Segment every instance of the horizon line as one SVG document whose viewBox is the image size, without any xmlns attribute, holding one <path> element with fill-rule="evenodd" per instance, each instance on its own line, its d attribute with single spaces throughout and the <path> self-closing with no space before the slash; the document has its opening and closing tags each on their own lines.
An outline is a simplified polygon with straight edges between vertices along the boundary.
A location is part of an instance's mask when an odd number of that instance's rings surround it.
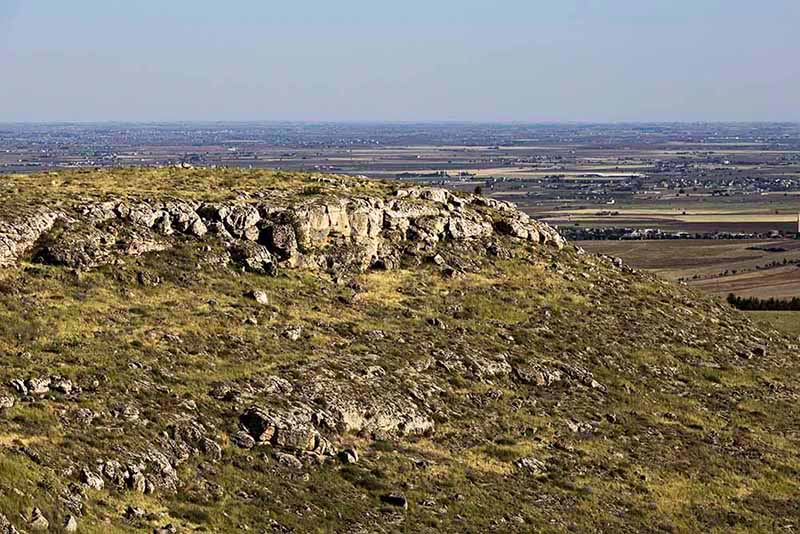
<svg viewBox="0 0 800 534">
<path fill-rule="evenodd" d="M 641 120 L 609 121 L 539 121 L 517 120 L 513 121 L 493 120 L 441 120 L 435 119 L 413 120 L 353 119 L 331 120 L 291 119 L 255 119 L 251 120 L 227 119 L 135 120 L 106 119 L 108 120 L 45 120 L 23 121 L 0 121 L 0 126 L 14 126 L 37 125 L 45 126 L 76 125 L 110 125 L 117 124 L 126 125 L 213 124 L 249 125 L 266 124 L 295 124 L 318 125 L 326 124 L 367 125 L 418 125 L 422 124 L 435 125 L 497 125 L 518 126 L 535 125 L 560 126 L 630 125 L 796 125 L 800 126 L 800 120 Z"/>
</svg>

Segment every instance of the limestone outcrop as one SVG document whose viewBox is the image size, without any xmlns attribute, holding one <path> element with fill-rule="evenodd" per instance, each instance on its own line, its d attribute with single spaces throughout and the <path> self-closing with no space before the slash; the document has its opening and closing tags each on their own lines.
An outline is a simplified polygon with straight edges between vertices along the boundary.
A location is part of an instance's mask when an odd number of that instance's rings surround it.
<svg viewBox="0 0 800 534">
<path fill-rule="evenodd" d="M 0 266 L 6 266 L 14 263 L 16 259 L 32 247 L 37 240 L 47 231 L 51 228 L 59 217 L 59 213 L 45 208 L 35 210 L 29 210 L 21 213 L 9 214 L 0 219 Z"/>
<path fill-rule="evenodd" d="M 44 208 L 0 221 L 0 265 L 9 265 L 31 252 L 35 261 L 84 269 L 110 262 L 117 255 L 135 255 L 165 248 L 175 238 L 208 239 L 208 234 L 224 243 L 232 260 L 249 270 L 273 274 L 278 266 L 284 268 L 306 267 L 331 272 L 346 270 L 362 271 L 371 268 L 394 268 L 406 256 L 418 256 L 432 253 L 440 243 L 449 241 L 466 242 L 504 235 L 534 243 L 562 248 L 565 241 L 552 227 L 531 219 L 509 203 L 472 195 L 457 195 L 443 189 L 423 188 L 399 189 L 391 198 L 345 196 L 314 199 L 288 205 L 284 197 L 271 204 L 267 194 L 255 202 L 248 200 L 226 203 L 204 203 L 196 201 L 110 201 L 77 206 L 60 212 Z"/>
</svg>

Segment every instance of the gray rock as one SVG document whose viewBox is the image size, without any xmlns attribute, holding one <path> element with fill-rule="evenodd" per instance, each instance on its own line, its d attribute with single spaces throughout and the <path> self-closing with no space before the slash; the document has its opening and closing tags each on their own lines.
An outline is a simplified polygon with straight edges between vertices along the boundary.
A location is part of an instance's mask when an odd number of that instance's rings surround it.
<svg viewBox="0 0 800 534">
<path fill-rule="evenodd" d="M 504 353 L 491 358 L 475 355 L 469 356 L 465 358 L 465 363 L 470 370 L 480 379 L 485 379 L 509 375 L 513 369 L 508 362 Z"/>
<path fill-rule="evenodd" d="M 25 384 L 28 390 L 32 394 L 39 395 L 43 395 L 49 392 L 50 390 L 51 379 L 47 377 L 42 377 L 38 378 L 31 378 L 26 380 Z"/>
<path fill-rule="evenodd" d="M 525 457 L 515 460 L 514 465 L 520 470 L 535 475 L 540 475 L 547 472 L 547 467 L 544 463 L 537 459 L 532 457 Z"/>
<path fill-rule="evenodd" d="M 296 262 L 298 253 L 298 244 L 295 229 L 290 223 L 275 223 L 268 226 L 261 234 L 259 241 L 268 247 L 270 251 L 274 252 L 280 261 Z"/>
<path fill-rule="evenodd" d="M 460 240 L 465 240 L 490 235 L 492 231 L 491 223 L 480 221 L 475 221 L 462 217 L 451 217 L 448 221 L 447 226 L 447 230 L 451 239 Z"/>
<path fill-rule="evenodd" d="M 496 233 L 562 248 L 565 241 L 553 228 L 532 219 L 507 202 L 467 195 L 455 195 L 443 189 L 409 188 L 398 191 L 397 198 L 388 201 L 375 197 L 358 197 L 318 200 L 282 209 L 246 204 L 240 200 L 224 203 L 199 205 L 190 201 L 117 203 L 113 201 L 76 206 L 77 219 L 47 209 L 20 214 L 16 219 L 0 222 L 0 265 L 12 263 L 35 243 L 41 244 L 37 256 L 41 261 L 83 269 L 114 261 L 119 254 L 136 255 L 164 249 L 172 244 L 147 237 L 149 229 L 168 237 L 177 232 L 202 237 L 209 233 L 238 249 L 233 251 L 236 260 L 247 269 L 274 274 L 276 262 L 292 267 L 328 270 L 333 273 L 348 270 L 362 271 L 371 268 L 393 269 L 401 265 L 400 256 L 433 250 L 441 240 L 465 241 L 490 237 Z M 59 219 L 70 230 L 49 241 L 41 236 L 51 231 Z M 343 262 L 336 259 L 342 250 L 350 250 L 351 260 Z M 255 243 L 265 246 L 264 250 L 242 247 L 241 243 Z M 138 228 L 142 235 L 131 236 L 125 225 Z M 100 223 L 111 227 L 101 231 Z"/>
<path fill-rule="evenodd" d="M 65 517 L 63 531 L 69 533 L 74 533 L 78 531 L 78 523 L 76 519 L 73 515 L 68 515 Z"/>
<path fill-rule="evenodd" d="M 203 221 L 199 218 L 193 220 L 187 229 L 187 233 L 195 237 L 200 238 L 204 237 L 208 232 L 208 228 Z"/>
<path fill-rule="evenodd" d="M 0 220 L 0 266 L 12 265 L 21 255 L 31 249 L 44 233 L 50 230 L 59 218 L 60 214 L 54 211 L 41 208 L 15 214 L 15 218 L 8 220 Z"/>
<path fill-rule="evenodd" d="M 0 394 L 0 410 L 7 409 L 13 407 L 15 403 L 15 398 L 10 395 Z"/>
<path fill-rule="evenodd" d="M 145 517 L 146 513 L 144 509 L 130 505 L 126 509 L 124 514 L 125 518 L 129 519 L 140 519 Z"/>
<path fill-rule="evenodd" d="M 4 514 L 0 513 L 0 534 L 20 534 L 19 532 Z"/>
<path fill-rule="evenodd" d="M 506 218 L 495 223 L 495 230 L 500 234 L 526 240 L 531 237 L 530 229 L 520 220 L 512 218 Z"/>
<path fill-rule="evenodd" d="M 276 264 L 273 257 L 267 248 L 262 245 L 248 241 L 245 241 L 236 243 L 230 250 L 231 256 L 235 262 L 244 267 L 249 271 L 259 273 L 272 275 L 276 275 Z"/>
<path fill-rule="evenodd" d="M 345 464 L 354 464 L 359 461 L 359 457 L 356 448 L 347 448 L 339 452 L 338 456 L 341 462 Z"/>
<path fill-rule="evenodd" d="M 243 431 L 237 431 L 230 436 L 230 439 L 233 444 L 240 448 L 246 449 L 250 449 L 254 447 L 257 441 L 247 432 Z"/>
<path fill-rule="evenodd" d="M 172 226 L 171 216 L 166 212 L 161 212 L 153 226 L 153 230 L 163 235 L 170 235 L 174 233 Z"/>
<path fill-rule="evenodd" d="M 65 395 L 71 393 L 73 389 L 73 385 L 71 381 L 65 378 L 58 376 L 54 377 L 51 377 L 50 389 L 65 394 Z"/>
<path fill-rule="evenodd" d="M 256 442 L 270 442 L 275 434 L 278 426 L 278 421 L 271 414 L 261 407 L 256 406 L 252 406 L 245 411 L 239 418 L 239 422 L 243 426 Z"/>
<path fill-rule="evenodd" d="M 132 472 L 128 480 L 128 486 L 132 491 L 137 492 L 143 494 L 146 492 L 147 484 L 146 478 L 142 472 Z"/>
<path fill-rule="evenodd" d="M 234 206 L 228 209 L 226 214 L 222 217 L 222 221 L 228 231 L 233 237 L 238 238 L 246 239 L 250 241 L 256 241 L 259 237 L 260 232 L 256 226 L 261 218 L 258 209 L 252 206 L 242 205 L 238 206 Z"/>
<path fill-rule="evenodd" d="M 282 452 L 276 452 L 272 455 L 278 463 L 292 469 L 302 469 L 303 465 L 301 461 L 294 455 Z"/>
<path fill-rule="evenodd" d="M 34 531 L 47 531 L 49 528 L 49 522 L 44 516 L 41 511 L 38 507 L 34 507 L 31 512 L 30 519 L 28 523 L 29 528 Z"/>
<path fill-rule="evenodd" d="M 302 337 L 303 331 L 302 326 L 294 326 L 286 328 L 283 332 L 283 336 L 291 341 L 298 341 Z"/>
<path fill-rule="evenodd" d="M 142 203 L 142 204 L 128 206 L 126 218 L 134 224 L 148 228 L 152 228 L 156 223 L 165 213 L 146 204 Z"/>
<path fill-rule="evenodd" d="M 210 459 L 215 462 L 221 461 L 222 457 L 222 447 L 212 439 L 203 437 L 200 441 L 199 447 L 202 452 Z"/>
<path fill-rule="evenodd" d="M 10 382 L 10 386 L 22 396 L 28 396 L 28 389 L 24 382 L 20 379 L 12 379 Z"/>
<path fill-rule="evenodd" d="M 514 375 L 519 381 L 525 384 L 530 384 L 545 387 L 550 386 L 562 380 L 563 374 L 557 369 L 549 368 L 545 366 L 537 364 L 529 365 L 518 365 L 513 368 Z"/>
<path fill-rule="evenodd" d="M 269 298 L 267 294 L 263 291 L 259 290 L 254 290 L 247 293 L 247 297 L 251 298 L 261 305 L 269 305 Z"/>
<path fill-rule="evenodd" d="M 58 231 L 53 230 L 44 233 L 37 244 L 37 248 L 33 256 L 33 261 L 43 264 L 67 267 L 82 270 L 93 268 L 108 262 L 112 255 L 112 250 L 117 238 L 110 233 L 99 229 L 89 224 L 78 222 L 57 225 Z"/>
<path fill-rule="evenodd" d="M 115 486 L 119 488 L 125 487 L 127 479 L 129 478 L 129 473 L 118 460 L 109 460 L 104 463 L 102 467 L 102 475 L 106 478 Z"/>
<path fill-rule="evenodd" d="M 104 483 L 103 479 L 88 468 L 81 469 L 80 479 L 83 484 L 93 489 L 98 490 L 102 490 L 104 487 Z"/>
</svg>

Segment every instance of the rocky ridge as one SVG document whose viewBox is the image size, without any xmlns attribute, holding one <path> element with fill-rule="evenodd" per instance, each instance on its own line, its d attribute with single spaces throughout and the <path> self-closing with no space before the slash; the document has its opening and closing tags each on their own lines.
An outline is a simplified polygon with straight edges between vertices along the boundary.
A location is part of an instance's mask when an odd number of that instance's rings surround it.
<svg viewBox="0 0 800 534">
<path fill-rule="evenodd" d="M 209 203 L 186 201 L 110 201 L 80 205 L 57 211 L 40 208 L 0 222 L 0 265 L 10 265 L 33 249 L 35 261 L 78 268 L 91 268 L 111 261 L 115 255 L 136 255 L 169 247 L 165 239 L 177 235 L 200 239 L 210 234 L 225 244 L 231 260 L 252 271 L 273 273 L 277 267 L 302 267 L 332 272 L 397 267 L 403 255 L 421 255 L 431 253 L 439 242 L 488 239 L 495 235 L 505 235 L 523 240 L 562 248 L 565 240 L 548 225 L 533 220 L 509 203 L 472 195 L 455 195 L 443 189 L 410 188 L 397 190 L 395 198 L 362 197 L 309 200 L 288 206 L 270 203 L 268 192 L 258 196 L 266 198 L 224 203 Z"/>
</svg>

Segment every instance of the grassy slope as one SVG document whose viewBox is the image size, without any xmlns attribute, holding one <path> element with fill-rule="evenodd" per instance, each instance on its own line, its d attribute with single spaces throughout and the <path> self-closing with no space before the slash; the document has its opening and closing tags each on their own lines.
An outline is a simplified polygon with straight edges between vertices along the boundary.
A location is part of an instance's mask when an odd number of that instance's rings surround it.
<svg viewBox="0 0 800 534">
<path fill-rule="evenodd" d="M 762 324 L 770 326 L 781 331 L 794 338 L 800 338 L 800 312 L 792 311 L 760 311 L 756 312 L 747 312 L 747 315 Z"/>
<path fill-rule="evenodd" d="M 201 418 L 216 424 L 220 443 L 234 430 L 241 408 L 213 400 L 207 393 L 216 380 L 289 373 L 297 362 L 374 354 L 390 373 L 442 351 L 507 353 L 513 363 L 561 362 L 590 368 L 609 393 L 568 381 L 547 387 L 521 385 L 507 377 L 482 381 L 452 373 L 440 398 L 446 407 L 432 436 L 411 439 L 347 436 L 363 454 L 354 466 L 329 465 L 296 471 L 271 463 L 263 450 L 243 451 L 228 445 L 219 464 L 194 460 L 181 469 L 187 485 L 178 495 L 145 496 L 115 491 L 88 492 L 81 532 L 134 531 L 171 522 L 229 532 L 241 525 L 266 528 L 267 517 L 302 531 L 359 530 L 530 531 L 768 531 L 797 522 L 800 461 L 796 428 L 799 367 L 792 351 L 776 332 L 755 330 L 744 318 L 684 288 L 674 287 L 644 274 L 623 273 L 594 257 L 514 246 L 518 258 L 499 262 L 475 256 L 481 270 L 448 280 L 432 267 L 360 275 L 360 293 L 304 271 L 285 272 L 278 279 L 196 266 L 204 254 L 194 242 L 80 275 L 56 268 L 28 265 L 0 272 L 0 382 L 42 374 L 63 374 L 86 388 L 78 400 L 50 399 L 21 404 L 0 413 L 0 510 L 13 520 L 36 504 L 55 522 L 66 511 L 59 499 L 68 466 L 110 456 L 116 445 L 153 439 L 187 399 L 195 401 Z M 88 427 L 71 418 L 80 407 L 103 413 L 117 401 L 136 405 L 149 424 L 103 419 Z M 403 491 L 411 502 L 406 512 L 382 512 L 379 496 L 389 491 Z M 548 473 L 536 477 L 518 471 L 512 463 L 522 456 L 534 456 L 547 464 Z M 772 337 L 768 356 L 746 360 L 735 352 Z M 265 308 L 242 296 L 253 287 L 266 291 L 272 304 Z M 121 515 L 128 504 L 140 506 L 153 515 L 129 522 Z M 304 338 L 294 342 L 280 335 L 286 326 L 304 325 Z M 153 288 L 136 285 L 140 271 L 160 276 L 162 282 Z M 569 422 L 592 424 L 592 433 L 573 433 Z M 446 330 L 428 324 L 432 317 L 440 318 Z M 369 334 L 378 328 L 387 334 L 383 339 Z"/>
</svg>

